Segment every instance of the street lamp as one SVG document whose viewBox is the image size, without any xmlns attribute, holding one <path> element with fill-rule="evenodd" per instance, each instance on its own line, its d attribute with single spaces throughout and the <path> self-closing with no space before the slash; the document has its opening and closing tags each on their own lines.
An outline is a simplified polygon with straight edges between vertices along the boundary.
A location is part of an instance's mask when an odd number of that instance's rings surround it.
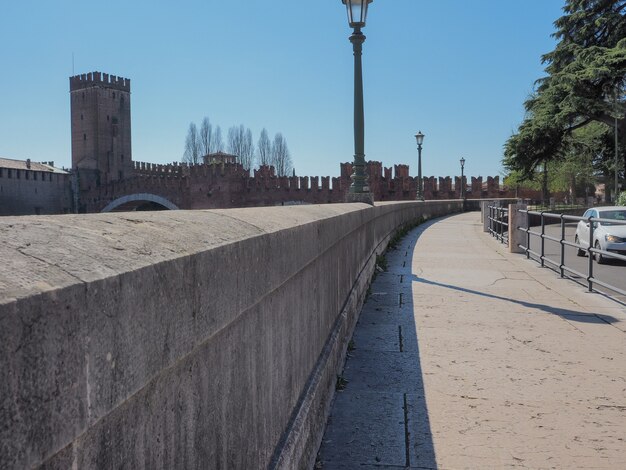
<svg viewBox="0 0 626 470">
<path fill-rule="evenodd" d="M 464 178 L 464 170 L 465 160 L 463 157 L 460 159 L 461 169 L 461 197 L 463 201 L 463 211 L 467 210 L 466 209 L 465 189 Z"/>
<path fill-rule="evenodd" d="M 418 154 L 418 181 L 417 196 L 417 200 L 424 201 L 423 189 L 422 166 L 422 161 L 421 157 L 423 138 L 424 140 L 424 134 L 422 134 L 420 130 L 415 136 L 417 142 Z"/>
<path fill-rule="evenodd" d="M 365 27 L 368 7 L 373 0 L 341 0 L 347 9 L 349 25 L 355 30 L 349 39 L 353 46 L 354 58 L 354 131 L 355 151 L 353 167 L 352 181 L 348 195 L 348 202 L 365 202 L 372 203 L 372 198 L 368 184 L 365 170 L 364 135 L 364 117 L 363 94 L 362 65 L 362 46 L 366 38 L 360 29 Z"/>
</svg>

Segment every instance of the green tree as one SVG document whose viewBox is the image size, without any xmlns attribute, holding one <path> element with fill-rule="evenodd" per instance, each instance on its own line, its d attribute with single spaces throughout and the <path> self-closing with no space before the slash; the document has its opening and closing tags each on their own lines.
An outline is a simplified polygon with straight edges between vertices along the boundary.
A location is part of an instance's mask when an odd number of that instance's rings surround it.
<svg viewBox="0 0 626 470">
<path fill-rule="evenodd" d="M 556 31 L 553 36 L 558 39 L 557 48 L 542 57 L 547 76 L 537 81 L 536 92 L 525 102 L 526 116 L 518 130 L 505 144 L 504 163 L 507 168 L 531 175 L 536 167 L 550 161 L 565 158 L 573 132 L 595 123 L 603 123 L 607 132 L 613 128 L 616 116 L 618 120 L 618 134 L 623 155 L 626 132 L 626 120 L 624 116 L 624 91 L 626 72 L 626 0 L 567 0 L 564 9 L 565 14 L 555 22 Z M 602 155 L 608 155 L 608 147 Z"/>
</svg>

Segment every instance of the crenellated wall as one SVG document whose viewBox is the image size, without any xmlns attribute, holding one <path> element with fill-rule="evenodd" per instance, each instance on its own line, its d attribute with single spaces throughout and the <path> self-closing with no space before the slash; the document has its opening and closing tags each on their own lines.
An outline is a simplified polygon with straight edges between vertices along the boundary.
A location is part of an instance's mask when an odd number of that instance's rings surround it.
<svg viewBox="0 0 626 470">
<path fill-rule="evenodd" d="M 71 175 L 65 172 L 57 172 L 28 169 L 4 168 L 0 162 L 0 216 L 12 215 L 57 214 L 72 212 L 73 204 L 71 186 Z"/>
<path fill-rule="evenodd" d="M 344 202 L 351 183 L 352 163 L 342 163 L 340 168 L 341 178 L 310 176 L 277 176 L 272 166 L 263 166 L 254 170 L 253 177 L 241 164 L 233 163 L 202 164 L 192 165 L 175 163 L 166 165 L 138 162 L 134 162 L 134 178 L 121 183 L 112 183 L 95 188 L 82 198 L 85 212 L 97 212 L 117 198 L 129 195 L 133 191 L 139 194 L 157 190 L 156 195 L 166 198 L 182 209 L 201 209 L 270 206 L 290 204 L 315 204 Z M 409 176 L 409 165 L 395 165 L 392 179 L 392 168 L 384 168 L 381 162 L 370 161 L 367 169 L 370 189 L 376 201 L 416 200 L 417 194 L 417 178 Z M 444 178 L 424 177 L 424 195 L 426 199 L 448 200 L 461 197 L 460 178 Z M 500 187 L 498 177 L 488 179 L 484 186 L 482 177 L 472 178 L 471 186 L 465 177 L 466 198 L 492 198 L 513 197 L 512 192 Z M 155 183 L 158 178 L 164 180 L 163 184 Z"/>
<path fill-rule="evenodd" d="M 130 92 L 130 79 L 107 74 L 96 71 L 85 74 L 78 75 L 70 77 L 70 91 L 93 87 L 94 86 L 103 86 L 107 88 L 117 89 L 121 91 Z"/>
<path fill-rule="evenodd" d="M 184 468 L 312 468 L 338 373 L 376 260 L 397 228 L 420 217 L 432 217 L 460 210 L 460 201 L 379 203 L 375 206 L 351 204 L 198 211 L 155 212 L 0 218 L 0 255 L 6 262 L 0 265 L 0 368 L 4 372 L 0 387 L 0 468 L 78 468 L 161 469 Z"/>
</svg>

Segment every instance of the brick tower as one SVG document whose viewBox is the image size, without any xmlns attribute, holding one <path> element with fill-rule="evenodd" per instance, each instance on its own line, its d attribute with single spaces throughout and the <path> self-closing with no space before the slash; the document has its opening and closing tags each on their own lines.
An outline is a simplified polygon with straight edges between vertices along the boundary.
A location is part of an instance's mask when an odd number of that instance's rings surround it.
<svg viewBox="0 0 626 470">
<path fill-rule="evenodd" d="M 133 169 L 131 143 L 130 80 L 98 72 L 70 77 L 71 117 L 72 157 L 72 166 L 78 176 L 79 189 L 83 191 L 111 182 L 122 180 L 132 176 Z"/>
</svg>

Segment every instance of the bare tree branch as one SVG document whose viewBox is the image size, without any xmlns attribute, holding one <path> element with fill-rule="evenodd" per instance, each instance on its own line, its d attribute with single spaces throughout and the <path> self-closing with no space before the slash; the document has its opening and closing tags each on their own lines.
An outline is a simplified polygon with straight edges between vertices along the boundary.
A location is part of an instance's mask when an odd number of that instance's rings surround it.
<svg viewBox="0 0 626 470">
<path fill-rule="evenodd" d="M 215 130 L 214 138 L 215 142 L 214 148 L 214 152 L 220 152 L 224 150 L 224 143 L 223 141 L 221 127 L 218 125 Z"/>
<path fill-rule="evenodd" d="M 250 129 L 246 129 L 243 125 L 231 127 L 228 132 L 228 152 L 239 157 L 239 162 L 243 165 L 244 169 L 248 170 L 252 169 L 254 157 L 254 145 L 252 139 L 252 133 Z"/>
<path fill-rule="evenodd" d="M 271 156 L 272 148 L 271 143 L 266 129 L 264 128 L 261 133 L 257 145 L 257 161 L 259 166 L 266 165 L 270 165 L 272 154 Z"/>
<path fill-rule="evenodd" d="M 196 125 L 192 122 L 190 124 L 188 132 L 185 143 L 185 149 L 183 157 L 183 162 L 190 164 L 196 164 L 200 163 L 201 153 L 200 137 L 199 136 Z"/>
<path fill-rule="evenodd" d="M 271 163 L 274 167 L 277 176 L 288 176 L 292 169 L 293 165 L 292 161 L 286 140 L 281 133 L 277 133 L 272 144 L 271 155 Z"/>
<path fill-rule="evenodd" d="M 215 152 L 214 132 L 208 116 L 203 119 L 199 132 L 200 150 L 201 156 L 207 155 Z"/>
</svg>

